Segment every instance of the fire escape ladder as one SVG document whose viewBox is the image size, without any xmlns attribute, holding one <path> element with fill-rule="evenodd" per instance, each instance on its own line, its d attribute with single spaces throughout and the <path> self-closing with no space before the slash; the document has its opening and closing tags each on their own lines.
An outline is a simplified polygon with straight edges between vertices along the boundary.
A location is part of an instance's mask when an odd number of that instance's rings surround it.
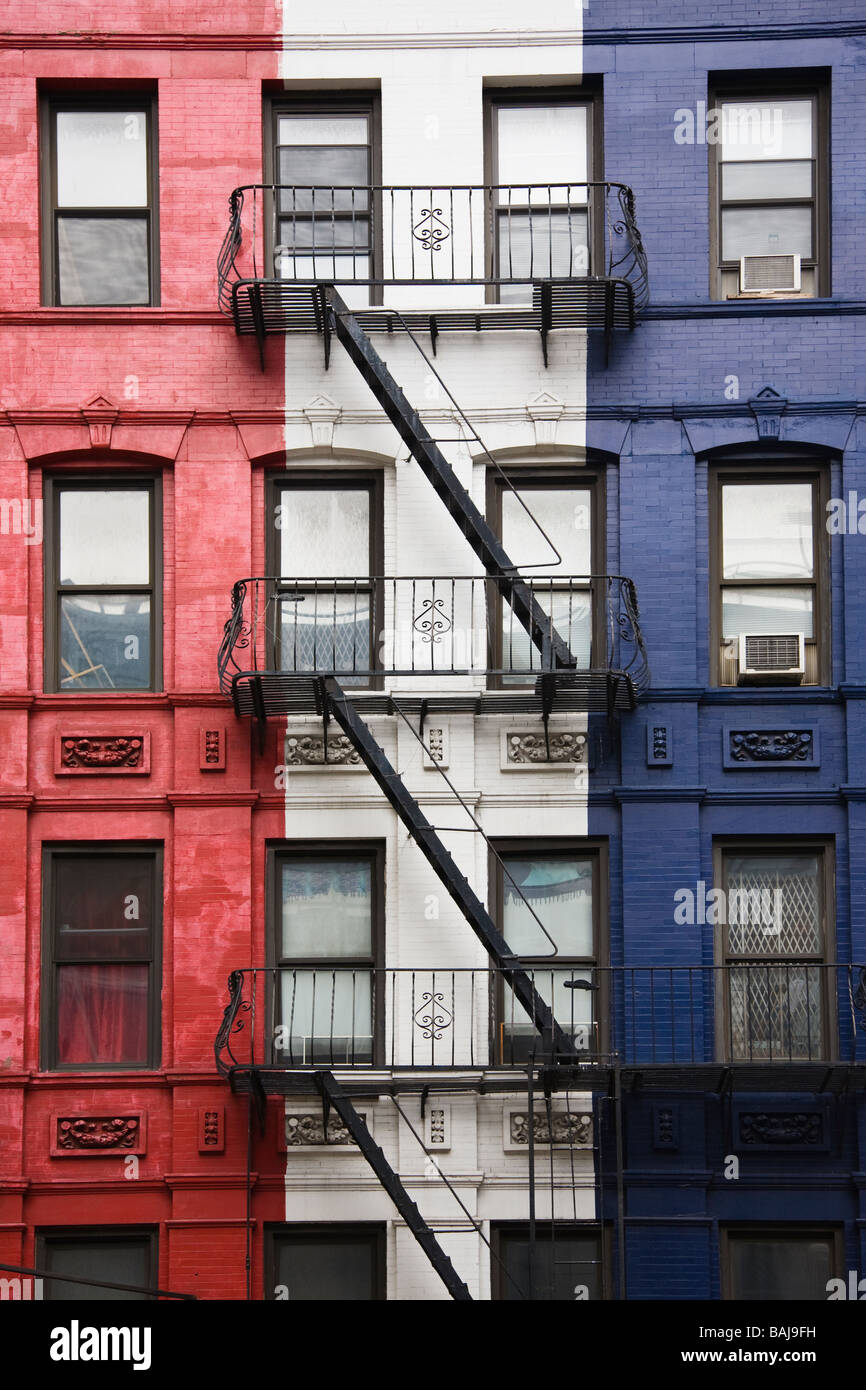
<svg viewBox="0 0 866 1390">
<path fill-rule="evenodd" d="M 550 618 L 519 574 L 499 540 L 475 504 L 373 346 L 369 337 L 334 289 L 328 286 L 326 315 L 331 328 L 389 419 L 396 429 L 490 576 L 542 655 L 544 667 L 574 670 L 576 661 L 568 646 L 552 627 Z"/>
<path fill-rule="evenodd" d="M 333 1107 L 411 1232 L 455 1301 L 473 1301 L 466 1284 L 461 1280 L 452 1263 L 406 1190 L 398 1174 L 394 1171 L 381 1147 L 374 1142 L 365 1122 L 329 1070 L 315 1072 L 315 1080 L 322 1097 L 326 1113 L 329 1107 Z"/>
<path fill-rule="evenodd" d="M 415 800 L 337 681 L 332 677 L 322 677 L 323 695 L 331 714 L 349 739 L 367 768 L 471 927 L 541 1036 L 545 1046 L 557 1056 L 575 1056 L 577 1051 L 573 1041 L 555 1020 L 551 1010 L 536 990 L 520 959 L 513 953 L 491 917 Z"/>
</svg>

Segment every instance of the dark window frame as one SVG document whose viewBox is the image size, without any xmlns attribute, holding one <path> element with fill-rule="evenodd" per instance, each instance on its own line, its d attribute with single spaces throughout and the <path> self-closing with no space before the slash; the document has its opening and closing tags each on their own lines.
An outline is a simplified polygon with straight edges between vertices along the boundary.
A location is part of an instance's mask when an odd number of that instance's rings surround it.
<svg viewBox="0 0 866 1390">
<path fill-rule="evenodd" d="M 537 1237 L 543 1240 L 552 1233 L 554 1240 L 572 1235 L 591 1235 L 596 1237 L 598 1248 L 603 1302 L 613 1297 L 612 1268 L 613 1243 L 611 1226 L 596 1221 L 574 1222 L 559 1221 L 555 1223 L 539 1221 L 536 1228 Z M 502 1236 L 512 1234 L 517 1237 L 529 1238 L 529 1222 L 501 1220 L 491 1222 L 490 1238 L 491 1250 L 491 1300 L 504 1301 L 510 1281 L 505 1271 Z M 584 1282 L 575 1278 L 575 1283 Z"/>
<path fill-rule="evenodd" d="M 36 1267 L 48 1272 L 50 1268 L 49 1253 L 52 1245 L 76 1242 L 82 1244 L 105 1244 L 140 1241 L 148 1247 L 149 1276 L 145 1286 L 156 1290 L 159 1286 L 159 1231 L 157 1227 L 145 1225 L 107 1227 L 81 1226 L 36 1228 L 35 1240 Z M 51 1299 L 50 1288 L 54 1281 L 45 1279 L 44 1298 Z M 143 1295 L 140 1301 L 150 1301 L 150 1297 Z"/>
<path fill-rule="evenodd" d="M 278 1284 L 278 1246 L 281 1240 L 290 1240 L 294 1236 L 306 1241 L 337 1242 L 341 1241 L 359 1243 L 368 1239 L 374 1250 L 374 1295 L 370 1301 L 384 1301 L 387 1296 L 387 1231 L 385 1222 L 312 1222 L 264 1223 L 264 1297 L 266 1301 L 274 1301 L 274 1291 Z"/>
<path fill-rule="evenodd" d="M 314 490 L 332 493 L 342 490 L 367 490 L 370 498 L 369 575 L 337 581 L 346 585 L 349 593 L 360 578 L 368 578 L 381 581 L 384 569 L 384 477 L 381 471 L 372 470 L 332 469 L 327 470 L 300 469 L 268 475 L 265 486 L 266 566 L 269 577 L 277 578 L 296 578 L 281 575 L 280 558 L 281 545 L 280 532 L 276 525 L 276 509 L 284 492 L 294 490 Z M 375 673 L 381 668 L 379 635 L 384 629 L 384 595 L 382 582 L 370 584 L 371 670 Z M 278 626 L 276 616 L 277 595 L 269 593 L 275 604 L 274 637 L 274 652 L 267 655 L 278 670 Z M 375 674 L 364 686 L 352 684 L 353 689 L 375 690 L 383 688 L 383 677 Z M 299 589 L 304 586 L 300 583 L 290 588 Z"/>
<path fill-rule="evenodd" d="M 722 600 L 724 588 L 793 587 L 812 587 L 814 594 L 813 622 L 814 638 L 806 639 L 805 648 L 815 647 L 817 682 L 808 688 L 829 686 L 831 673 L 831 599 L 830 538 L 825 524 L 830 493 L 830 474 L 828 461 L 804 458 L 802 453 L 779 453 L 772 456 L 757 454 L 712 461 L 709 474 L 710 680 L 711 686 L 726 689 L 743 689 L 721 682 Z M 791 580 L 767 579 L 723 579 L 723 522 L 722 489 L 727 484 L 756 484 L 813 483 L 813 549 L 814 571 L 812 579 Z"/>
<path fill-rule="evenodd" d="M 493 84 L 484 88 L 483 97 L 484 183 L 494 188 L 500 184 L 498 173 L 499 157 L 495 111 L 502 106 L 523 107 L 558 105 L 583 105 L 588 111 L 587 146 L 587 182 L 603 180 L 604 158 L 603 131 L 603 98 L 600 86 L 573 85 L 517 87 L 501 87 Z M 604 203 L 599 190 L 589 189 L 587 203 L 589 230 L 590 267 L 583 275 L 601 275 L 605 273 L 604 250 Z M 499 271 L 494 214 L 487 219 L 485 230 L 485 264 Z M 496 283 L 486 287 L 485 298 L 487 303 L 496 303 L 500 299 Z"/>
<path fill-rule="evenodd" d="M 810 199 L 779 199 L 737 200 L 737 207 L 764 206 L 771 202 L 780 205 L 812 205 L 813 257 L 802 259 L 801 266 L 815 269 L 815 298 L 825 298 L 831 295 L 830 113 L 830 78 L 814 73 L 776 73 L 771 70 L 744 73 L 711 75 L 708 91 L 708 110 L 718 109 L 721 102 L 735 101 L 747 106 L 749 102 L 811 98 L 813 102 L 813 193 Z M 722 236 L 722 209 L 719 146 L 708 143 L 710 226 L 710 299 L 725 301 L 721 272 L 739 270 L 739 261 L 723 262 L 721 258 Z M 772 298 L 786 297 L 780 292 L 773 292 Z M 795 291 L 789 297 L 800 298 Z M 755 294 L 746 298 L 761 299 Z"/>
<path fill-rule="evenodd" d="M 826 1240 L 830 1246 L 832 1277 L 840 1277 L 845 1275 L 844 1228 L 836 1223 L 824 1223 L 806 1222 L 802 1226 L 789 1222 L 726 1222 L 719 1225 L 720 1296 L 723 1301 L 734 1300 L 731 1243 L 737 1239 L 758 1241 L 788 1240 L 792 1243 L 808 1240 Z"/>
<path fill-rule="evenodd" d="M 80 841 L 67 843 L 45 842 L 42 847 L 42 888 L 40 1030 L 40 1070 L 44 1072 L 139 1073 L 159 1069 L 162 1055 L 162 1004 L 164 845 L 151 842 L 134 841 L 122 842 Z M 141 1063 L 107 1062 L 89 1063 L 61 1063 L 58 1058 L 57 1013 L 57 969 L 59 964 L 54 947 L 54 930 L 57 917 L 57 880 L 55 865 L 58 858 L 94 859 L 110 856 L 140 857 L 151 861 L 153 915 L 149 964 L 149 996 L 147 1010 L 149 1040 L 147 1061 Z M 96 957 L 90 963 L 99 963 Z"/>
<path fill-rule="evenodd" d="M 715 923 L 714 929 L 714 958 L 717 965 L 756 965 L 781 963 L 831 966 L 836 964 L 836 884 L 835 841 L 832 836 L 767 835 L 750 837 L 736 836 L 719 836 L 713 838 L 713 885 L 727 891 L 726 858 L 736 855 L 759 856 L 817 854 L 820 862 L 819 874 L 822 942 L 823 948 L 819 955 L 782 956 L 769 951 L 759 957 L 733 953 L 728 950 L 728 924 Z M 834 1061 L 838 1054 L 837 981 L 833 972 L 825 968 L 821 973 L 821 1001 L 822 1033 L 819 1058 L 810 1060 Z M 730 978 L 727 971 L 718 972 L 715 991 L 716 1035 L 716 1056 L 730 1061 L 731 1022 L 730 1017 Z M 739 1058 L 742 1065 L 760 1065 L 762 1060 Z"/>
<path fill-rule="evenodd" d="M 597 987 L 592 993 L 595 1022 L 595 1038 L 590 1041 L 589 1055 L 594 1057 L 607 1052 L 610 1017 L 610 987 L 608 965 L 609 937 L 609 843 L 603 838 L 549 837 L 498 837 L 491 842 L 488 858 L 488 871 L 493 921 L 504 936 L 505 877 L 499 859 L 507 860 L 509 856 L 528 858 L 559 854 L 591 858 L 593 862 L 593 957 L 552 956 L 546 959 L 521 955 L 520 959 L 528 973 L 570 969 L 577 971 L 595 970 Z M 491 1053 L 494 1066 L 523 1065 L 505 1060 L 505 985 L 500 974 L 495 972 L 492 980 L 491 999 Z M 522 1011 L 515 1000 L 514 1015 L 518 1019 Z"/>
<path fill-rule="evenodd" d="M 370 87 L 338 92 L 329 90 L 279 94 L 265 98 L 263 160 L 265 184 L 278 184 L 277 158 L 279 119 L 281 115 L 341 116 L 364 115 L 369 121 L 368 168 L 371 188 L 382 186 L 381 94 L 379 88 Z M 382 240 L 383 216 L 381 195 L 372 194 L 370 207 L 371 229 L 370 275 L 372 280 L 381 282 L 370 286 L 370 305 L 382 304 L 383 245 Z M 264 235 L 265 268 L 271 272 L 264 278 L 278 278 L 275 262 L 274 230 L 275 220 L 268 216 L 265 220 Z"/>
<path fill-rule="evenodd" d="M 330 970 L 339 969 L 369 971 L 371 975 L 372 1061 L 348 1064 L 375 1067 L 385 1065 L 385 979 L 384 974 L 386 919 L 386 846 L 382 840 L 346 840 L 279 841 L 267 846 L 266 911 L 269 928 L 267 934 L 266 961 L 275 981 L 273 989 L 268 991 L 266 1024 L 267 1038 L 273 1039 L 277 1021 L 279 968 Z M 371 862 L 371 950 L 369 958 L 301 957 L 284 960 L 281 950 L 282 929 L 280 871 L 283 863 L 294 858 L 315 859 L 324 862 L 336 862 L 354 858 Z"/>
<path fill-rule="evenodd" d="M 498 538 L 502 539 L 502 498 L 509 484 L 521 495 L 531 511 L 531 504 L 522 491 L 571 488 L 590 491 L 590 548 L 592 573 L 596 576 L 604 575 L 606 568 L 606 469 L 600 465 L 537 461 L 527 458 L 519 462 L 501 462 L 498 467 L 488 466 L 486 480 L 486 511 L 488 523 Z M 504 664 L 503 617 L 506 601 L 495 591 L 490 606 L 489 662 L 493 671 L 500 671 Z M 597 592 L 597 584 L 590 585 L 592 609 L 591 624 L 591 665 L 597 666 L 596 655 L 603 652 L 606 663 L 605 595 Z M 533 688 L 538 675 L 537 668 L 522 686 L 514 678 L 493 674 L 488 677 L 488 688 L 493 690 Z M 527 581 L 540 574 L 537 569 L 528 569 L 523 576 Z M 553 561 L 545 577 L 555 578 L 556 566 Z M 510 559 L 520 568 L 518 556 Z M 538 532 L 539 544 L 545 543 Z"/>
<path fill-rule="evenodd" d="M 67 307 L 84 310 L 103 307 L 141 309 L 160 306 L 159 158 L 158 101 L 156 93 L 132 89 L 77 91 L 44 91 L 40 97 L 40 171 L 41 237 L 42 252 L 41 301 L 44 306 Z M 149 281 L 149 296 L 147 304 L 105 306 L 96 304 L 62 306 L 60 298 L 56 224 L 57 218 L 57 156 L 55 115 L 63 111 L 121 111 L 127 113 L 143 112 L 147 117 L 147 206 L 146 211 Z M 141 213 L 143 209 L 83 209 L 63 209 L 68 214 L 120 216 L 131 211 Z"/>
</svg>

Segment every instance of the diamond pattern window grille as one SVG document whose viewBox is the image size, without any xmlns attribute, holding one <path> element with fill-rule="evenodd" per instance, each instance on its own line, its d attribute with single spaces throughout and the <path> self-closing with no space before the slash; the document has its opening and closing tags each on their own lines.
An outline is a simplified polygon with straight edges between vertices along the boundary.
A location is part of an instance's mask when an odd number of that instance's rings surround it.
<svg viewBox="0 0 866 1390">
<path fill-rule="evenodd" d="M 816 855 L 769 858 L 731 856 L 727 862 L 728 956 L 746 956 L 794 958 L 819 956 L 822 952 L 819 859 Z"/>
</svg>

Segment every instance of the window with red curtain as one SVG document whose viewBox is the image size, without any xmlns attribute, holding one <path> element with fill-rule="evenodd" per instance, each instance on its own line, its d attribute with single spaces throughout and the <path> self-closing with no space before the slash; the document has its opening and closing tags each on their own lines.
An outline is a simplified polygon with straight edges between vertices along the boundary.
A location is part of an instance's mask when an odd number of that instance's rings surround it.
<svg viewBox="0 0 866 1390">
<path fill-rule="evenodd" d="M 43 1031 L 49 1044 L 46 1066 L 60 1068 L 146 1067 L 156 1065 L 154 1004 L 158 909 L 158 856 L 155 852 L 50 850 L 47 865 L 50 967 L 46 1004 L 52 1013 Z"/>
</svg>

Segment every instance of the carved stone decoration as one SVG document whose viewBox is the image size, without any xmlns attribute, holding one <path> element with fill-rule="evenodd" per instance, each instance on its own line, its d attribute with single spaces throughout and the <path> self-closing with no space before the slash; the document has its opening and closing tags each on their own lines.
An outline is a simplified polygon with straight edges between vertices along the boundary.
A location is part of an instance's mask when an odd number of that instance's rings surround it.
<svg viewBox="0 0 866 1390">
<path fill-rule="evenodd" d="M 552 1118 L 553 1144 L 586 1146 L 592 1143 L 592 1113 L 554 1112 Z M 529 1120 L 527 1112 L 513 1111 L 510 1116 L 510 1136 L 512 1143 L 519 1145 L 529 1145 Z M 533 1127 L 535 1143 L 547 1145 L 551 1142 L 550 1131 L 546 1114 L 542 1112 L 533 1116 Z"/>
<path fill-rule="evenodd" d="M 57 1157 L 71 1154 L 78 1156 L 132 1153 L 144 1154 L 144 1117 L 140 1114 L 128 1114 L 101 1116 L 71 1116 L 62 1114 L 52 1116 L 51 1131 L 51 1154 Z"/>
<path fill-rule="evenodd" d="M 220 1106 L 198 1109 L 198 1148 L 200 1153 L 222 1153 L 225 1147 L 224 1128 L 225 1108 Z"/>
<path fill-rule="evenodd" d="M 576 731 L 551 731 L 547 741 L 542 733 L 510 731 L 506 734 L 506 752 L 508 764 L 523 765 L 546 763 L 585 763 L 587 758 L 587 735 Z"/>
<path fill-rule="evenodd" d="M 542 391 L 528 401 L 526 407 L 527 414 L 533 422 L 536 446 L 551 445 L 555 444 L 558 423 L 564 412 L 564 404 L 558 397 L 547 391 Z"/>
<path fill-rule="evenodd" d="M 205 771 L 216 771 L 225 769 L 225 745 L 226 737 L 224 728 L 210 728 L 200 727 L 200 770 Z"/>
<path fill-rule="evenodd" d="M 653 1109 L 653 1146 L 657 1149 L 673 1149 L 678 1147 L 679 1137 L 679 1117 L 678 1108 L 668 1105 L 655 1105 Z"/>
<path fill-rule="evenodd" d="M 58 735 L 55 746 L 55 775 L 88 774 L 147 774 L 150 769 L 150 733 L 122 735 Z"/>
<path fill-rule="evenodd" d="M 740 1142 L 745 1145 L 819 1145 L 823 1138 L 823 1115 L 818 1112 L 747 1112 L 741 1111 L 739 1117 Z"/>
<path fill-rule="evenodd" d="M 333 447 L 334 427 L 341 414 L 341 409 L 332 399 L 323 393 L 319 393 L 304 406 L 302 412 L 310 425 L 314 447 Z"/>
<path fill-rule="evenodd" d="M 327 761 L 325 757 L 325 740 L 323 736 L 290 734 L 285 740 L 285 761 L 288 766 L 361 766 L 361 760 L 357 751 L 346 735 L 339 734 L 329 735 L 327 742 Z"/>
<path fill-rule="evenodd" d="M 89 428 L 91 448 L 110 448 L 113 425 L 119 416 L 118 408 L 104 396 L 96 395 L 81 408 L 81 413 Z"/>
<path fill-rule="evenodd" d="M 787 761 L 812 762 L 814 737 L 813 730 L 749 731 L 730 731 L 730 758 L 739 762 L 772 762 Z"/>
<path fill-rule="evenodd" d="M 423 766 L 429 770 L 439 767 L 446 768 L 449 764 L 449 732 L 447 726 L 431 726 L 424 729 L 423 738 L 426 746 L 423 752 Z"/>
<path fill-rule="evenodd" d="M 432 1103 L 428 1101 L 424 1114 L 424 1145 L 427 1150 L 447 1150 L 451 1148 L 451 1109 L 450 1104 L 437 1101 Z"/>
<path fill-rule="evenodd" d="M 749 407 L 756 421 L 759 439 L 779 439 L 780 435 L 782 417 L 787 407 L 787 400 L 783 398 L 771 387 L 765 386 L 756 397 L 748 401 Z"/>
<path fill-rule="evenodd" d="M 329 1116 L 326 1136 L 324 1131 L 322 1113 L 318 1111 L 309 1113 L 288 1113 L 285 1118 L 285 1149 L 316 1146 L 356 1147 L 355 1142 L 339 1117 L 333 1114 Z M 367 1124 L 367 1114 L 361 1114 L 361 1119 Z"/>
</svg>

